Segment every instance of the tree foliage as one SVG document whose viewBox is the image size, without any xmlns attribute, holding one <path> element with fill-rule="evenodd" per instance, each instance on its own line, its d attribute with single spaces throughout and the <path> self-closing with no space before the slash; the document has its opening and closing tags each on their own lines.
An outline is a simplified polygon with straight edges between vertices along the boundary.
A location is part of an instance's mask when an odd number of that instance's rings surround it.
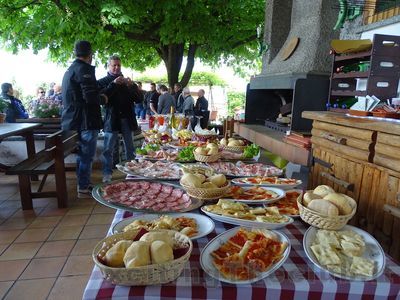
<svg viewBox="0 0 400 300">
<path fill-rule="evenodd" d="M 227 93 L 228 109 L 228 115 L 232 116 L 234 113 L 235 108 L 241 107 L 239 108 L 244 108 L 245 104 L 245 93 L 241 92 L 229 92 Z"/>
<path fill-rule="evenodd" d="M 214 73 L 208 72 L 203 72 L 193 72 L 189 82 L 188 85 L 194 85 L 213 86 L 217 85 L 218 86 L 226 86 L 226 83 L 221 77 Z M 168 79 L 166 74 L 162 75 L 154 75 L 152 76 L 144 74 L 143 75 L 137 76 L 135 80 L 143 82 L 147 82 L 164 83 L 168 82 Z"/>
<path fill-rule="evenodd" d="M 149 67 L 156 67 L 162 60 L 166 66 L 169 85 L 179 81 L 184 85 L 188 83 L 193 69 L 195 56 L 206 64 L 215 65 L 225 62 L 231 65 L 252 66 L 257 56 L 256 27 L 263 23 L 264 19 L 265 0 L 198 0 L 194 1 L 184 0 L 129 1 L 107 0 L 0 0 L 0 38 L 6 47 L 16 53 L 21 49 L 31 48 L 36 52 L 47 47 L 52 60 L 66 63 L 71 57 L 74 42 L 80 39 L 90 40 L 100 60 L 104 61 L 107 56 L 113 53 L 119 53 L 125 66 L 141 71 Z M 183 57 L 187 57 L 186 68 L 179 80 Z"/>
</svg>

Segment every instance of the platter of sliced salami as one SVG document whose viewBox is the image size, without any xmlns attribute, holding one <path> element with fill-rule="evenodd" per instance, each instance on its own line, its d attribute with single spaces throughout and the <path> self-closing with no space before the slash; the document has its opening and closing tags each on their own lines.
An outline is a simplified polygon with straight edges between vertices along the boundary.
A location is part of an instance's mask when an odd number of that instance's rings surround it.
<svg viewBox="0 0 400 300">
<path fill-rule="evenodd" d="M 134 212 L 140 211 L 145 212 L 162 213 L 185 212 L 193 210 L 199 207 L 204 203 L 200 200 L 191 198 L 180 186 L 169 183 L 148 179 L 132 179 L 115 181 L 110 183 L 98 185 L 93 189 L 92 196 L 99 202 L 104 205 L 117 209 L 121 209 Z"/>
<path fill-rule="evenodd" d="M 223 174 L 230 177 L 243 177 L 264 176 L 266 177 L 271 176 L 278 176 L 282 175 L 283 171 L 275 166 L 266 165 L 261 163 L 246 163 L 239 161 L 235 163 L 231 162 L 216 162 L 208 163 L 208 166 L 215 170 L 215 172 Z"/>
<path fill-rule="evenodd" d="M 180 166 L 175 163 L 166 161 L 166 162 L 159 161 L 153 162 L 146 160 L 134 160 L 122 163 L 116 165 L 117 169 L 126 174 L 136 176 L 150 178 L 154 178 L 166 180 L 179 180 L 182 175 L 182 171 L 180 170 Z"/>
</svg>

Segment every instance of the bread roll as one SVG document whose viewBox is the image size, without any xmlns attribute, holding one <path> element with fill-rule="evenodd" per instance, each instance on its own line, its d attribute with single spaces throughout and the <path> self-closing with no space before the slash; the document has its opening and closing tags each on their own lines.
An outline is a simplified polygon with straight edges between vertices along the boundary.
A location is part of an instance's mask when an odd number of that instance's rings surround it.
<svg viewBox="0 0 400 300">
<path fill-rule="evenodd" d="M 131 245 L 127 250 L 123 259 L 126 268 L 132 268 L 136 267 L 145 266 L 151 264 L 150 253 L 150 243 L 143 241 L 136 241 L 131 244 Z"/>
<path fill-rule="evenodd" d="M 218 186 L 211 182 L 204 182 L 201 187 L 204 188 L 210 189 L 217 188 L 218 188 Z"/>
<path fill-rule="evenodd" d="M 184 174 L 181 179 L 182 183 L 185 185 L 193 187 L 201 187 L 202 181 L 200 178 L 193 174 Z"/>
<path fill-rule="evenodd" d="M 169 244 L 172 248 L 174 244 L 171 234 L 167 233 L 169 232 L 163 231 L 165 232 L 149 232 L 143 235 L 140 239 L 140 241 L 145 241 L 151 243 L 157 240 L 167 242 L 165 243 Z"/>
<path fill-rule="evenodd" d="M 127 250 L 131 245 L 133 241 L 124 240 L 120 240 L 122 241 L 119 241 L 110 248 L 106 253 L 104 260 L 107 266 L 112 267 L 124 267 L 124 256 Z"/>
<path fill-rule="evenodd" d="M 352 208 L 346 198 L 343 194 L 335 193 L 331 193 L 327 195 L 322 199 L 328 200 L 332 203 L 338 208 L 340 216 L 341 215 L 347 215 L 351 213 L 352 212 Z"/>
<path fill-rule="evenodd" d="M 218 148 L 213 148 L 214 147 L 210 148 L 206 148 L 208 149 L 207 155 L 214 155 L 218 154 Z"/>
<path fill-rule="evenodd" d="M 311 191 L 309 191 L 305 193 L 303 197 L 303 205 L 307 207 L 312 200 L 317 199 L 321 199 L 321 196 L 315 194 Z"/>
<path fill-rule="evenodd" d="M 322 197 L 323 197 L 330 193 L 334 193 L 335 192 L 330 186 L 324 185 L 319 185 L 314 189 L 313 193 Z"/>
<path fill-rule="evenodd" d="M 321 201 L 320 199 L 317 199 L 313 200 L 309 203 L 308 208 L 317 212 L 323 215 L 329 216 L 330 217 L 339 215 L 339 211 L 337 207 L 334 204 L 327 200 L 325 201 Z"/>
<path fill-rule="evenodd" d="M 151 260 L 153 264 L 158 264 L 166 262 L 171 261 L 174 259 L 173 252 L 173 250 L 171 246 L 163 241 L 155 241 L 151 244 L 150 248 Z"/>
<path fill-rule="evenodd" d="M 224 174 L 216 174 L 218 175 L 214 175 L 209 178 L 209 181 L 216 185 L 216 186 L 220 187 L 224 186 L 226 182 L 226 178 Z"/>
</svg>

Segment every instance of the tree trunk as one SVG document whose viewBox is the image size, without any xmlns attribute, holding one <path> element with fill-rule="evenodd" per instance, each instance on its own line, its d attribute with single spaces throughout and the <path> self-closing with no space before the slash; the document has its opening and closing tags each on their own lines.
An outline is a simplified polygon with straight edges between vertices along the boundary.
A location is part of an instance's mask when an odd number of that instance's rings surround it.
<svg viewBox="0 0 400 300">
<path fill-rule="evenodd" d="M 167 70 L 168 80 L 168 85 L 173 89 L 174 84 L 178 82 L 184 87 L 188 84 L 193 70 L 195 53 L 198 45 L 189 45 L 187 60 L 186 68 L 181 80 L 179 82 L 179 74 L 182 64 L 184 53 L 184 44 L 173 44 L 164 46 L 156 50 L 164 62 Z"/>
<path fill-rule="evenodd" d="M 187 62 L 186 66 L 185 71 L 180 82 L 182 86 L 183 87 L 187 86 L 188 83 L 191 77 L 194 65 L 194 59 L 197 48 L 197 45 L 193 44 L 190 44 L 189 47 L 187 57 Z"/>
</svg>

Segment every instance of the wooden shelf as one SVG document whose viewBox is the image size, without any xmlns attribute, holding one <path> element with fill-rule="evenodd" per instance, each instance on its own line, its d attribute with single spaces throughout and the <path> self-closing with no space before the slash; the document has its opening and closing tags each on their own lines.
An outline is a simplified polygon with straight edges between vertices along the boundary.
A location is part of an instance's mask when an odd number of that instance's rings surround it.
<svg viewBox="0 0 400 300">
<path fill-rule="evenodd" d="M 366 96 L 367 94 L 367 92 L 365 91 L 340 91 L 332 90 L 331 92 L 331 96 Z"/>
<path fill-rule="evenodd" d="M 347 60 L 358 59 L 367 57 L 371 56 L 371 50 L 368 51 L 360 52 L 343 55 L 337 56 L 335 57 L 335 61 L 343 61 Z"/>
<path fill-rule="evenodd" d="M 250 141 L 271 152 L 278 155 L 283 158 L 293 163 L 308 166 L 310 161 L 310 150 L 292 145 L 283 141 L 285 134 L 268 128 L 262 125 L 258 125 L 246 124 L 235 122 L 234 125 L 234 131 L 239 135 Z"/>
<path fill-rule="evenodd" d="M 369 74 L 369 71 L 364 71 L 366 72 L 357 72 L 339 73 L 334 73 L 332 77 L 332 79 L 345 78 L 368 78 Z"/>
</svg>

